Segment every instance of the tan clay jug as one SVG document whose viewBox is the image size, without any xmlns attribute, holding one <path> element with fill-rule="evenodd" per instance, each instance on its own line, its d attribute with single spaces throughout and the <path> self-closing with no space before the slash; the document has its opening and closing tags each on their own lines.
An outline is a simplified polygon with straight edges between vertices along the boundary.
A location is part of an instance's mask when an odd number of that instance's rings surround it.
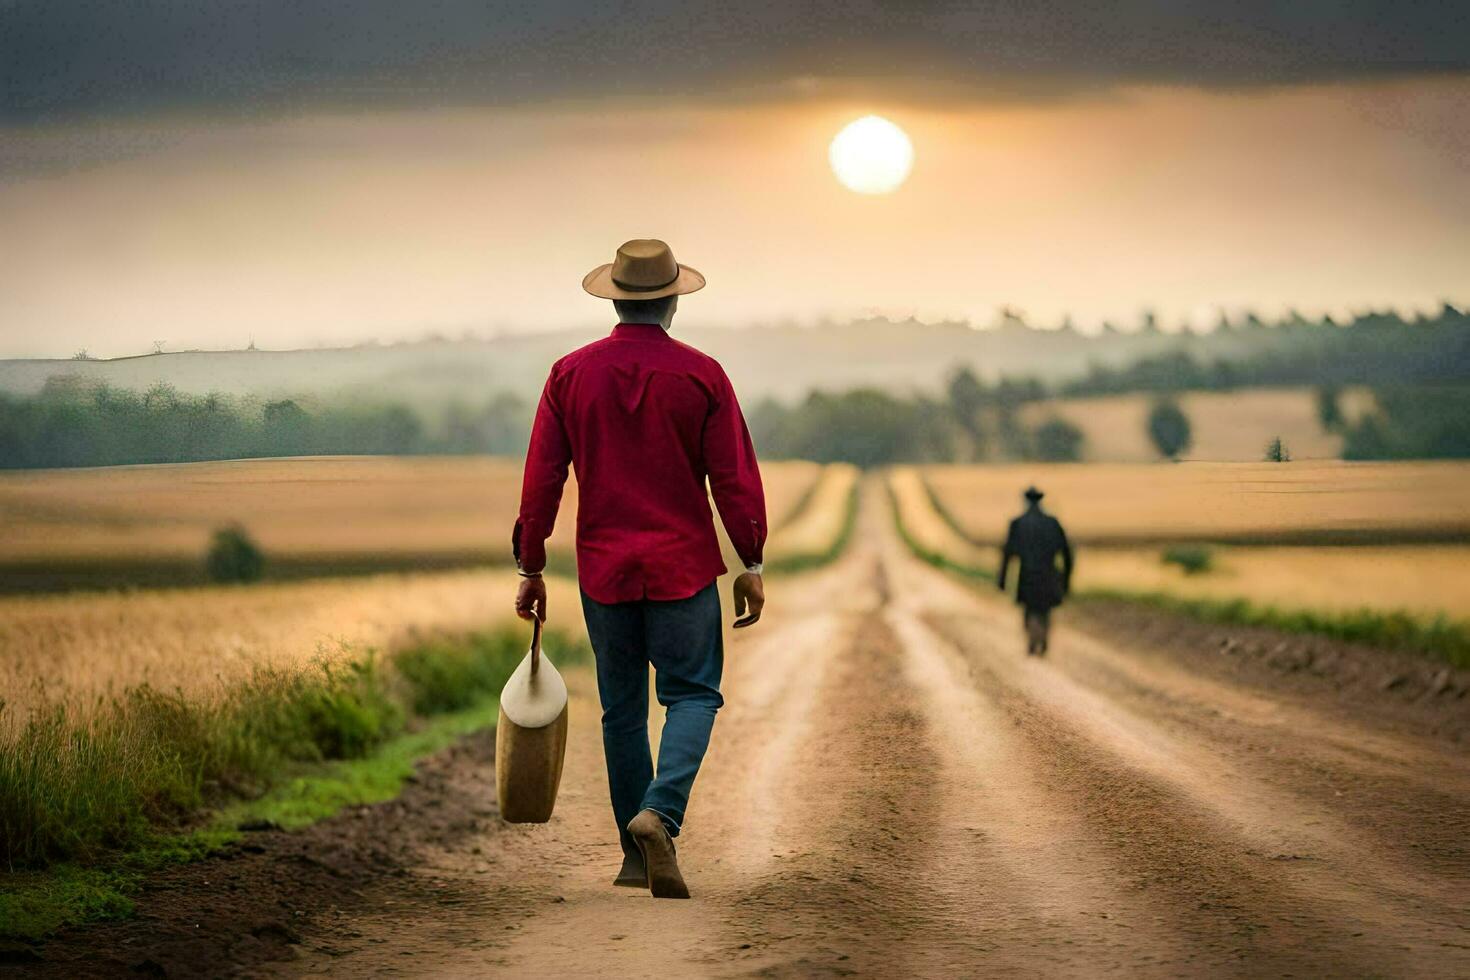
<svg viewBox="0 0 1470 980">
<path fill-rule="evenodd" d="M 506 683 L 500 697 L 496 744 L 496 759 L 498 802 L 502 819 L 512 823 L 544 823 L 550 820 L 556 800 L 564 762 L 568 725 L 568 694 L 564 680 L 541 650 L 542 625 L 534 620 L 532 647 Z"/>
</svg>

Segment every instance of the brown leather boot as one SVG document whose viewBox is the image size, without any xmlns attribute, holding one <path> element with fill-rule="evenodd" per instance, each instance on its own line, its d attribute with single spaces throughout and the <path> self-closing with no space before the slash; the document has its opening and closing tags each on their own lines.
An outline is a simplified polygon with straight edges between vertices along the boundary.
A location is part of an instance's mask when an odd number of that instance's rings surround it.
<svg viewBox="0 0 1470 980">
<path fill-rule="evenodd" d="M 628 824 L 627 829 L 641 852 L 646 870 L 646 883 L 653 897 L 687 899 L 690 895 L 678 866 L 673 841 L 659 815 L 655 811 L 644 809 Z"/>
<path fill-rule="evenodd" d="M 623 864 L 613 883 L 616 887 L 648 888 L 646 867 L 640 853 L 635 853 L 624 855 Z"/>
</svg>

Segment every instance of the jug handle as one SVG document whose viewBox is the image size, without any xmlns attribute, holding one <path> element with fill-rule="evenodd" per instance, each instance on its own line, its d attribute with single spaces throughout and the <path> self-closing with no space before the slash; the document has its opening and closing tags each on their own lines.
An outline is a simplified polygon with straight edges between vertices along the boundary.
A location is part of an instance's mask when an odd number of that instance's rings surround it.
<svg viewBox="0 0 1470 980">
<path fill-rule="evenodd" d="M 533 634 L 531 646 L 531 665 L 530 672 L 533 676 L 538 672 L 541 655 L 541 646 L 542 624 L 539 618 L 533 618 Z"/>
</svg>

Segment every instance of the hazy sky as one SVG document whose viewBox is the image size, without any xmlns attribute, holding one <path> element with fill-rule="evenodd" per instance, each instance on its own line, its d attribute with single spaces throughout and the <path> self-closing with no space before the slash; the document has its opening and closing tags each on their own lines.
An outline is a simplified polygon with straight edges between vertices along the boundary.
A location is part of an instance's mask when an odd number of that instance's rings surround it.
<svg viewBox="0 0 1470 980">
<path fill-rule="evenodd" d="M 1220 307 L 1318 311 L 1470 301 L 1470 89 L 1462 5 L 1302 3 L 1247 16 L 1248 4 L 1124 3 L 1099 15 L 1096 5 L 802 4 L 669 6 L 642 31 L 572 16 L 578 5 L 429 3 L 411 21 L 387 0 L 325 6 L 258 2 L 200 21 L 181 0 L 122 17 L 87 4 L 11 2 L 0 7 L 0 354 L 114 354 L 166 347 L 292 346 L 498 329 L 533 330 L 607 322 L 611 310 L 579 291 L 580 276 L 627 237 L 662 236 L 711 283 L 681 306 L 684 321 L 725 325 L 877 312 L 989 320 L 1000 303 L 1022 308 L 1034 321 L 1131 322 L 1148 305 L 1166 322 L 1213 322 Z M 911 180 L 891 196 L 864 197 L 841 188 L 827 166 L 827 144 L 844 123 L 875 111 L 910 134 L 917 155 Z"/>
</svg>

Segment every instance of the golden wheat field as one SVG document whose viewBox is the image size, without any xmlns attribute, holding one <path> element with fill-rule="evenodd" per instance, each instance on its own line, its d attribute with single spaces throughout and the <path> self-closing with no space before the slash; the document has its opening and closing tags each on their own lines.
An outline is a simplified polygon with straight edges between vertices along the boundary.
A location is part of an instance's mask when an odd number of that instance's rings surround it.
<svg viewBox="0 0 1470 980">
<path fill-rule="evenodd" d="M 142 682 L 201 696 L 261 666 L 281 666 L 362 654 L 366 649 L 391 650 L 422 637 L 484 628 L 509 619 L 518 576 L 507 569 L 381 575 L 240 586 L 0 597 L 0 698 L 13 718 L 43 693 L 82 699 Z M 400 502 L 410 496 L 408 475 L 419 461 L 373 460 L 380 465 L 356 469 L 356 460 L 316 460 L 314 465 L 294 469 L 280 461 L 262 461 L 252 483 L 211 483 L 230 468 L 205 463 L 205 475 L 188 474 L 188 486 L 218 486 L 217 509 L 197 504 L 189 515 L 198 522 L 242 501 L 257 502 L 277 519 L 278 534 L 310 512 L 324 513 L 325 499 L 351 502 L 348 515 L 383 514 L 389 509 L 365 489 L 343 483 L 343 474 L 369 475 Z M 769 465 L 764 472 L 771 512 L 793 518 L 794 538 L 778 525 L 770 547 L 826 548 L 816 532 L 839 533 L 847 497 L 829 488 L 850 488 L 856 472 L 841 466 L 825 477 L 815 463 Z M 510 461 L 432 461 L 416 471 L 429 499 L 467 501 L 472 491 L 487 498 L 480 510 L 513 521 L 520 480 Z M 102 476 L 118 476 L 110 488 L 126 487 L 126 508 L 155 520 L 188 494 L 170 481 L 132 467 L 128 473 L 92 472 L 82 483 L 94 494 Z M 580 631 L 581 608 L 574 580 L 552 576 L 549 580 L 550 624 Z M 410 534 L 440 521 L 437 516 L 420 521 L 382 522 L 368 528 L 369 535 Z M 449 491 L 431 484 L 451 477 L 459 482 Z M 293 485 L 296 494 L 261 490 Z M 804 497 L 809 503 L 795 516 L 790 512 Z M 807 499 L 806 490 L 820 477 L 822 483 Z"/>
<path fill-rule="evenodd" d="M 1192 392 L 1179 395 L 1178 402 L 1190 420 L 1193 440 L 1184 457 L 1197 461 L 1252 462 L 1262 460 L 1267 443 L 1279 436 L 1297 460 L 1339 459 L 1342 448 L 1342 435 L 1322 430 L 1313 388 L 1275 388 L 1219 392 Z M 1021 419 L 1031 426 L 1055 415 L 1069 421 L 1084 433 L 1083 457 L 1085 461 L 1119 463 L 1156 461 L 1159 455 L 1146 433 L 1146 420 L 1153 398 L 1142 393 L 1039 402 L 1024 407 Z M 1346 418 L 1354 420 L 1375 407 L 1369 389 L 1345 389 L 1339 403 Z"/>
<path fill-rule="evenodd" d="M 1188 598 L 1247 599 L 1257 604 L 1317 611 L 1346 611 L 1366 608 L 1386 612 L 1403 610 L 1432 617 L 1441 613 L 1458 619 L 1470 615 L 1470 545 L 1409 545 L 1403 546 L 1299 547 L 1224 547 L 1212 550 L 1213 565 L 1208 572 L 1187 575 L 1177 566 L 1163 562 L 1161 549 L 1080 548 L 1074 581 L 1078 588 L 1157 592 Z"/>
<path fill-rule="evenodd" d="M 417 638 L 480 629 L 512 617 L 517 575 L 506 569 L 361 577 L 186 589 L 0 598 L 0 695 L 9 710 L 20 712 L 43 691 L 55 696 L 87 697 L 141 682 L 198 695 L 246 675 L 255 666 L 284 666 L 396 648 Z M 579 629 L 582 616 L 574 582 L 552 578 L 549 613 L 558 625 Z"/>
<path fill-rule="evenodd" d="M 1369 463 L 1294 463 L 1233 464 L 1062 464 L 924 467 L 923 475 L 944 507 L 973 540 L 999 544 L 1010 518 L 1022 508 L 1021 491 L 1032 483 L 1046 491 L 1045 507 L 1061 519 L 1074 540 L 1086 543 L 1130 544 L 1143 542 L 1213 540 L 1272 544 L 1351 541 L 1367 543 L 1470 539 L 1470 464 L 1457 462 Z"/>
<path fill-rule="evenodd" d="M 0 475 L 0 519 L 8 528 L 0 547 L 0 559 L 90 559 L 122 554 L 152 556 L 202 555 L 214 528 L 240 522 L 269 554 L 336 554 L 440 550 L 506 552 L 518 502 L 520 463 L 510 459 L 479 457 L 340 457 L 255 460 L 19 472 Z M 570 493 L 558 536 L 575 521 L 575 491 Z"/>
<path fill-rule="evenodd" d="M 212 531 L 231 522 L 243 525 L 269 556 L 356 556 L 418 554 L 474 555 L 510 562 L 510 532 L 518 506 L 522 463 L 516 459 L 485 457 L 316 457 L 0 473 L 0 561 L 80 562 L 113 558 L 191 558 L 204 555 Z M 817 476 L 817 464 L 794 462 L 763 465 L 770 518 L 776 522 L 788 514 Z M 570 552 L 576 520 L 576 484 L 570 479 L 549 549 Z"/>
<path fill-rule="evenodd" d="M 804 507 L 787 522 L 777 526 L 772 534 L 768 549 L 771 555 L 784 559 L 804 555 L 819 555 L 828 550 L 840 535 L 847 516 L 851 496 L 859 476 L 859 469 L 847 464 L 831 464 L 824 467 Z"/>
</svg>

